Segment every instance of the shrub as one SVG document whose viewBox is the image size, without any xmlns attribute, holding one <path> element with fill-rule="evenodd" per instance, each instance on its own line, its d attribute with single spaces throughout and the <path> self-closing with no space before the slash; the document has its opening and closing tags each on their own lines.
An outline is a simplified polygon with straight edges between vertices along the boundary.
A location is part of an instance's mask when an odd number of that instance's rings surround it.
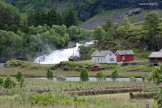
<svg viewBox="0 0 162 108">
<path fill-rule="evenodd" d="M 122 66 L 128 66 L 130 64 L 128 63 L 122 63 L 121 67 Z"/>
<path fill-rule="evenodd" d="M 20 82 L 19 80 L 20 84 L 21 89 L 22 88 L 24 84 L 25 80 L 24 81 L 24 77 L 21 77 Z"/>
<path fill-rule="evenodd" d="M 130 82 L 136 82 L 137 81 L 135 77 L 131 77 L 130 80 Z"/>
<path fill-rule="evenodd" d="M 52 80 L 53 78 L 53 74 L 51 70 L 49 68 L 47 71 L 47 79 L 48 79 Z"/>
<path fill-rule="evenodd" d="M 160 90 L 160 92 L 157 96 L 156 95 L 154 99 L 158 106 L 158 108 L 162 108 L 162 90 Z"/>
<path fill-rule="evenodd" d="M 88 72 L 87 69 L 84 68 L 81 72 L 80 75 L 80 80 L 83 81 L 88 81 L 89 80 L 88 76 Z"/>
<path fill-rule="evenodd" d="M 71 104 L 73 100 L 73 98 L 69 95 L 61 93 L 55 94 L 54 94 L 50 92 L 48 93 L 38 94 L 32 95 L 32 97 L 30 99 L 33 105 L 34 104 L 41 104 L 46 105 L 55 104 L 70 105 L 71 105 Z"/>
<path fill-rule="evenodd" d="M 8 78 L 7 76 L 5 80 L 4 81 L 4 85 L 3 83 L 4 88 L 9 89 L 14 88 L 16 86 L 16 82 L 14 81 L 8 76 Z"/>
<path fill-rule="evenodd" d="M 111 78 L 114 82 L 118 77 L 119 75 L 118 74 L 116 68 L 111 74 Z"/>
<path fill-rule="evenodd" d="M 2 77 L 1 79 L 0 77 L 0 86 L 3 86 L 3 82 L 4 82 Z"/>
<path fill-rule="evenodd" d="M 56 79 L 58 81 L 66 81 L 66 78 L 63 76 L 57 76 Z"/>
<path fill-rule="evenodd" d="M 103 81 L 105 78 L 103 73 L 101 72 L 100 72 L 96 74 L 96 77 L 98 81 Z"/>
<path fill-rule="evenodd" d="M 19 70 L 16 75 L 16 78 L 19 83 L 20 81 L 23 76 L 23 75 Z"/>
</svg>

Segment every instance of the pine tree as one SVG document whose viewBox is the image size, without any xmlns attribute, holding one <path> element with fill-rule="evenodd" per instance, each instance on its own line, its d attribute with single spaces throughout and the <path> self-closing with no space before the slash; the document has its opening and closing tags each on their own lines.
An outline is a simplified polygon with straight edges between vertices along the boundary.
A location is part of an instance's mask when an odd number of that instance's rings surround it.
<svg viewBox="0 0 162 108">
<path fill-rule="evenodd" d="M 118 77 L 118 74 L 116 69 L 112 72 L 111 77 L 111 78 L 114 82 Z"/>
<path fill-rule="evenodd" d="M 77 26 L 78 20 L 77 21 L 77 16 L 74 10 L 75 9 L 70 9 L 66 12 L 64 20 L 64 24 L 68 27 L 70 27 L 72 25 Z"/>
<path fill-rule="evenodd" d="M 23 76 L 23 75 L 19 70 L 16 75 L 16 78 L 19 83 L 20 81 Z"/>
<path fill-rule="evenodd" d="M 52 80 L 53 78 L 53 74 L 51 70 L 49 68 L 47 71 L 47 79 Z"/>
<path fill-rule="evenodd" d="M 88 81 L 89 80 L 88 76 L 88 72 L 87 69 L 84 68 L 81 72 L 80 75 L 80 80 L 83 81 Z"/>
</svg>

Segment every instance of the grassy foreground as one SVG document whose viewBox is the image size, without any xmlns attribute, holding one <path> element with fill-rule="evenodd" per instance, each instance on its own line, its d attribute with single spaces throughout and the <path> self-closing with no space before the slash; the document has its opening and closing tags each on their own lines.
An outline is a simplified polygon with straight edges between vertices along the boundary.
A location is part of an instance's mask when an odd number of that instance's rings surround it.
<svg viewBox="0 0 162 108">
<path fill-rule="evenodd" d="M 66 105 L 62 104 L 58 105 L 33 105 L 29 103 L 23 103 L 15 102 L 14 98 L 17 96 L 6 96 L 0 97 L 0 107 L 3 108 L 36 108 L 144 108 L 148 103 L 150 106 L 150 108 L 156 108 L 156 106 L 153 101 L 152 99 L 136 100 L 130 100 L 129 97 L 128 93 L 124 93 L 126 94 L 122 94 L 104 95 L 94 96 L 84 97 L 80 97 L 80 102 L 77 104 L 74 103 L 76 102 L 72 102 L 71 105 Z"/>
<path fill-rule="evenodd" d="M 156 106 L 153 100 L 154 99 L 130 99 L 129 94 L 129 93 L 109 94 L 102 95 L 86 96 L 72 96 L 62 91 L 68 88 L 78 90 L 78 88 L 83 89 L 93 89 L 91 90 L 99 89 L 103 89 L 106 87 L 110 87 L 110 88 L 114 87 L 118 87 L 125 86 L 125 87 L 132 86 L 144 86 L 148 87 L 155 86 L 155 84 L 146 82 L 59 82 L 48 80 L 29 79 L 25 79 L 25 85 L 23 88 L 19 88 L 18 85 L 13 89 L 9 90 L 10 94 L 9 96 L 0 95 L 0 108 L 39 108 L 37 107 L 44 108 L 144 108 L 146 104 L 150 104 L 150 108 L 156 108 Z M 47 94 L 46 92 L 42 93 L 37 93 L 34 91 L 39 90 L 46 90 L 44 89 L 51 89 L 50 93 L 49 91 Z M 3 89 L 0 89 L 0 92 L 3 93 Z M 53 90 L 51 88 L 56 89 L 54 90 Z"/>
</svg>

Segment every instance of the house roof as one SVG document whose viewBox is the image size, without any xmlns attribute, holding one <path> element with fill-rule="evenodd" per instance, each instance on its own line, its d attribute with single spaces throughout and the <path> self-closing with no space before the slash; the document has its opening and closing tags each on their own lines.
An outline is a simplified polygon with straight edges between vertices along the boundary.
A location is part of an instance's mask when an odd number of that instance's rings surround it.
<svg viewBox="0 0 162 108">
<path fill-rule="evenodd" d="M 79 57 L 75 56 L 71 56 L 67 59 L 79 59 Z"/>
<path fill-rule="evenodd" d="M 158 52 L 162 52 L 162 48 L 161 50 Z"/>
<path fill-rule="evenodd" d="M 104 57 L 108 54 L 114 53 L 112 51 L 104 50 L 98 51 L 100 50 L 97 50 L 90 56 L 95 57 Z"/>
<path fill-rule="evenodd" d="M 134 52 L 131 50 L 117 50 L 120 55 L 134 55 Z"/>
<path fill-rule="evenodd" d="M 162 52 L 152 52 L 149 56 L 148 58 L 162 58 Z"/>
</svg>

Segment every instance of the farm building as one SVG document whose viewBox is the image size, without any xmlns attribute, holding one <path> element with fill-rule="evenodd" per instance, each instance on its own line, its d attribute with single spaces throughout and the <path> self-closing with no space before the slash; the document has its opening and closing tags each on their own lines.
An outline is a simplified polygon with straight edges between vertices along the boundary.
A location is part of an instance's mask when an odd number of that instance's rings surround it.
<svg viewBox="0 0 162 108">
<path fill-rule="evenodd" d="M 92 62 L 97 63 L 109 64 L 113 64 L 116 63 L 116 55 L 111 51 L 106 50 L 102 50 L 100 51 L 99 50 L 95 51 L 91 56 L 92 58 Z"/>
<path fill-rule="evenodd" d="M 121 62 L 122 63 L 127 62 L 134 61 L 134 56 L 135 56 L 133 51 L 131 50 L 117 50 L 115 54 L 116 54 L 117 58 L 117 62 Z"/>
<path fill-rule="evenodd" d="M 69 59 L 69 61 L 79 61 L 81 59 L 79 57 L 75 56 L 71 56 L 67 59 Z"/>
<path fill-rule="evenodd" d="M 150 65 L 155 66 L 157 66 L 159 63 L 160 61 L 162 64 L 162 49 L 158 52 L 153 52 L 149 55 L 148 60 L 149 58 Z"/>
</svg>

